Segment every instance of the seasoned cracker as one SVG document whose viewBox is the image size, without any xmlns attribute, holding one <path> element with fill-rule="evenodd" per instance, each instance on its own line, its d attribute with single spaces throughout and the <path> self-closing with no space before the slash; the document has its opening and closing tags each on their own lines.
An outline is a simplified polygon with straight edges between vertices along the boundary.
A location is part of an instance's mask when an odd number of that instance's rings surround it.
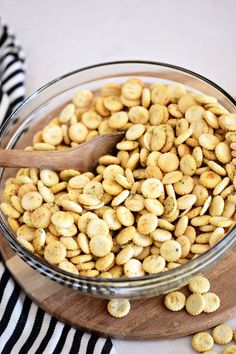
<svg viewBox="0 0 236 354">
<path fill-rule="evenodd" d="M 125 264 L 132 258 L 134 254 L 133 247 L 132 245 L 128 245 L 120 251 L 117 255 L 115 261 L 116 259 L 116 264 L 120 265 L 124 265 Z"/>
<path fill-rule="evenodd" d="M 97 219 L 90 221 L 87 226 L 87 234 L 89 238 L 93 238 L 94 236 L 101 235 L 107 236 L 109 233 L 109 228 L 107 224 L 104 220 L 100 219 Z"/>
<path fill-rule="evenodd" d="M 89 244 L 90 248 L 92 254 L 98 257 L 102 257 L 106 256 L 110 251 L 111 253 L 112 245 L 112 239 L 105 235 L 101 235 L 97 234 L 96 236 L 92 237 Z"/>
<path fill-rule="evenodd" d="M 164 299 L 164 303 L 167 308 L 172 311 L 178 311 L 182 310 L 185 306 L 186 300 L 186 298 L 184 294 L 178 291 L 174 291 L 166 295 Z"/>
<path fill-rule="evenodd" d="M 142 183 L 141 190 L 145 198 L 149 198 L 154 199 L 159 197 L 160 196 L 163 189 L 163 186 L 159 179 L 154 178 L 150 178 L 148 179 L 147 179 Z"/>
<path fill-rule="evenodd" d="M 142 264 L 139 260 L 132 258 L 124 265 L 124 273 L 126 277 L 139 277 L 144 275 L 145 273 L 143 269 Z"/>
<path fill-rule="evenodd" d="M 201 294 L 206 293 L 208 292 L 210 288 L 210 284 L 208 280 L 208 279 L 203 276 L 200 276 L 190 281 L 189 285 L 188 283 L 189 289 L 192 293 L 197 293 Z"/>
<path fill-rule="evenodd" d="M 204 302 L 204 310 L 202 310 L 206 313 L 210 313 L 216 311 L 220 306 L 220 301 L 219 297 L 215 294 L 210 292 L 203 294 Z"/>
<path fill-rule="evenodd" d="M 150 274 L 155 274 L 160 272 L 164 270 L 165 266 L 165 262 L 164 258 L 158 255 L 151 255 L 144 259 L 143 264 L 143 270 Z"/>
<path fill-rule="evenodd" d="M 206 332 L 200 332 L 196 334 L 195 334 L 192 339 L 192 346 L 194 350 L 200 353 L 202 353 L 208 351 L 212 349 L 214 344 L 214 341 L 211 335 Z"/>
<path fill-rule="evenodd" d="M 176 241 L 174 240 L 168 240 L 164 242 L 163 243 L 160 248 L 160 253 L 161 255 L 166 261 L 171 262 L 177 261 L 182 255 L 181 245 Z"/>
<path fill-rule="evenodd" d="M 181 245 L 182 257 L 183 258 L 187 257 L 189 255 L 191 247 L 191 243 L 189 239 L 185 236 L 183 235 L 176 238 L 177 242 Z"/>
<path fill-rule="evenodd" d="M 114 253 L 111 252 L 106 255 L 106 256 L 98 258 L 95 265 L 96 269 L 102 272 L 105 272 L 109 270 L 114 264 L 115 257 Z"/>
<path fill-rule="evenodd" d="M 199 315 L 202 311 L 203 313 L 204 307 L 204 299 L 202 295 L 200 294 L 193 294 L 189 296 L 186 301 L 186 311 L 191 315 Z M 209 349 L 211 349 L 210 347 Z"/>
<path fill-rule="evenodd" d="M 220 344 L 227 344 L 232 340 L 233 336 L 233 331 L 231 327 L 229 325 L 225 324 L 220 324 L 213 329 L 212 334 L 215 343 Z"/>
<path fill-rule="evenodd" d="M 158 165 L 162 171 L 166 173 L 171 172 L 177 170 L 179 166 L 179 162 L 178 158 L 174 153 L 168 152 L 167 153 L 161 154 L 158 159 Z"/>
<path fill-rule="evenodd" d="M 130 309 L 130 304 L 129 300 L 125 299 L 113 299 L 108 302 L 107 308 L 110 315 L 117 318 L 121 318 L 125 316 L 129 313 Z"/>
<path fill-rule="evenodd" d="M 151 237 L 147 235 L 142 234 L 136 231 L 135 232 L 132 240 L 135 245 L 143 247 L 146 247 L 151 245 L 153 241 Z"/>
<path fill-rule="evenodd" d="M 157 227 L 158 223 L 158 219 L 157 216 L 151 213 L 149 213 L 142 215 L 139 219 L 137 225 L 137 229 L 140 233 L 145 235 L 149 234 L 154 231 Z"/>
<path fill-rule="evenodd" d="M 44 256 L 47 261 L 52 264 L 57 264 L 61 262 L 65 259 L 66 255 L 66 247 L 60 242 L 55 240 L 51 242 L 45 247 Z"/>
</svg>

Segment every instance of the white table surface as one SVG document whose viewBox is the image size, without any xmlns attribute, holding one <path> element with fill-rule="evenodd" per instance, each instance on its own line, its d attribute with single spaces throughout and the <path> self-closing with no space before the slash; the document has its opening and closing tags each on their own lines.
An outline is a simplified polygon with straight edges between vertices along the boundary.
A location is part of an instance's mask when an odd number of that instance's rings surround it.
<svg viewBox="0 0 236 354">
<path fill-rule="evenodd" d="M 84 66 L 106 61 L 129 59 L 144 59 L 172 63 L 185 67 L 202 74 L 219 84 L 232 95 L 236 94 L 236 40 L 235 22 L 236 0 L 168 0 L 164 1 L 156 0 L 52 0 L 0 0 L 0 15 L 13 27 L 24 47 L 27 55 L 27 95 L 50 80 L 62 74 Z M 175 340 L 135 342 L 113 340 L 117 354 L 141 354 L 145 353 L 170 354 L 188 354 L 193 353 L 190 346 L 191 338 L 187 337 Z M 236 329 L 236 318 L 230 322 Z M 218 348 L 218 354 L 223 350 Z"/>
</svg>

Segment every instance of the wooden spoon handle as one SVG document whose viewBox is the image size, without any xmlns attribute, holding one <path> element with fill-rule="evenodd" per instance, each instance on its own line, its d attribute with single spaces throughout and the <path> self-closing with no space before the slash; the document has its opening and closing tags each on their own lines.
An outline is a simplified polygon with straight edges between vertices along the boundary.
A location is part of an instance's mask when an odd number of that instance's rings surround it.
<svg viewBox="0 0 236 354">
<path fill-rule="evenodd" d="M 125 133 L 122 132 L 118 133 L 113 133 L 101 135 L 76 147 L 61 151 L 56 150 L 38 151 L 16 150 L 6 150 L 0 149 L 0 167 L 35 167 L 41 169 L 45 168 L 59 171 L 70 168 L 78 169 L 81 172 L 90 171 L 94 169 L 97 164 L 99 157 L 112 151 L 116 145 L 123 137 Z"/>
<path fill-rule="evenodd" d="M 56 161 L 57 164 L 58 158 L 58 152 L 54 151 L 40 151 L 10 150 L 6 150 L 0 149 L 0 167 L 28 167 L 35 168 L 49 168 L 50 165 L 54 166 Z M 63 160 L 63 151 L 60 151 L 61 157 Z"/>
</svg>

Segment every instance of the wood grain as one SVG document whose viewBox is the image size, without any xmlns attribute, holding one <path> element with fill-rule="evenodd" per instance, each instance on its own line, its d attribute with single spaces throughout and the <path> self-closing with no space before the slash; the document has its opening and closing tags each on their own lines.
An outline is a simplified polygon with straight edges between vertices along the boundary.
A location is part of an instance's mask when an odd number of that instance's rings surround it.
<svg viewBox="0 0 236 354">
<path fill-rule="evenodd" d="M 85 296 L 80 294 L 76 291 L 49 280 L 31 268 L 14 253 L 0 234 L 0 249 L 6 263 L 7 267 L 15 279 L 21 286 L 31 299 L 47 312 L 62 321 L 72 326 L 89 332 L 108 337 L 137 340 L 173 338 L 188 335 L 214 326 L 236 315 L 236 279 L 235 275 L 236 259 L 236 252 L 232 250 L 212 271 L 206 274 L 211 283 L 211 290 L 220 296 L 221 302 L 220 308 L 215 312 L 211 314 L 201 314 L 195 317 L 188 315 L 185 310 L 175 313 L 167 310 L 163 305 L 163 295 L 155 298 L 131 301 L 131 310 L 127 317 L 119 319 L 112 318 L 107 312 L 106 307 L 108 301 Z M 185 294 L 189 294 L 188 290 L 184 287 Z"/>
</svg>

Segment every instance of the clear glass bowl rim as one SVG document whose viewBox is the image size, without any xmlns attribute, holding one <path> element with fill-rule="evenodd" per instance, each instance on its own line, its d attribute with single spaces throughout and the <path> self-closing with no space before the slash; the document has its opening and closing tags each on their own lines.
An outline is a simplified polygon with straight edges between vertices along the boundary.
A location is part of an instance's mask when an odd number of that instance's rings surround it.
<svg viewBox="0 0 236 354">
<path fill-rule="evenodd" d="M 200 271 L 208 262 L 213 263 L 218 258 L 222 257 L 226 250 L 230 248 L 234 243 L 236 226 L 233 227 L 223 239 L 208 251 L 196 258 L 176 268 L 171 269 L 166 272 L 150 275 L 146 275 L 141 277 L 129 278 L 108 279 L 82 276 L 67 272 L 39 258 L 24 248 L 16 239 L 14 235 L 10 230 L 2 217 L 0 212 L 0 228 L 4 236 L 7 234 L 7 239 L 11 245 L 13 244 L 15 249 L 19 250 L 19 254 L 25 254 L 27 259 L 33 259 L 35 264 L 42 263 L 43 267 L 66 278 L 70 278 L 74 281 L 86 281 L 95 285 L 99 285 L 101 283 L 108 286 L 118 284 L 136 283 L 143 282 L 143 286 L 146 282 L 150 285 L 151 282 L 161 282 L 172 281 L 182 275 L 191 272 L 191 270 Z M 105 62 L 84 67 L 81 68 L 62 75 L 44 85 L 34 92 L 22 102 L 14 112 L 12 112 L 0 129 L 0 140 L 11 121 L 25 105 L 29 104 L 35 97 L 52 85 L 77 73 L 98 67 L 127 64 L 146 64 L 155 66 L 164 67 L 186 73 L 204 81 L 218 90 L 236 106 L 236 102 L 232 96 L 214 82 L 195 72 L 179 66 L 171 64 L 160 62 L 144 60 L 122 60 L 118 61 Z M 2 175 L 3 168 L 0 169 Z"/>
</svg>

